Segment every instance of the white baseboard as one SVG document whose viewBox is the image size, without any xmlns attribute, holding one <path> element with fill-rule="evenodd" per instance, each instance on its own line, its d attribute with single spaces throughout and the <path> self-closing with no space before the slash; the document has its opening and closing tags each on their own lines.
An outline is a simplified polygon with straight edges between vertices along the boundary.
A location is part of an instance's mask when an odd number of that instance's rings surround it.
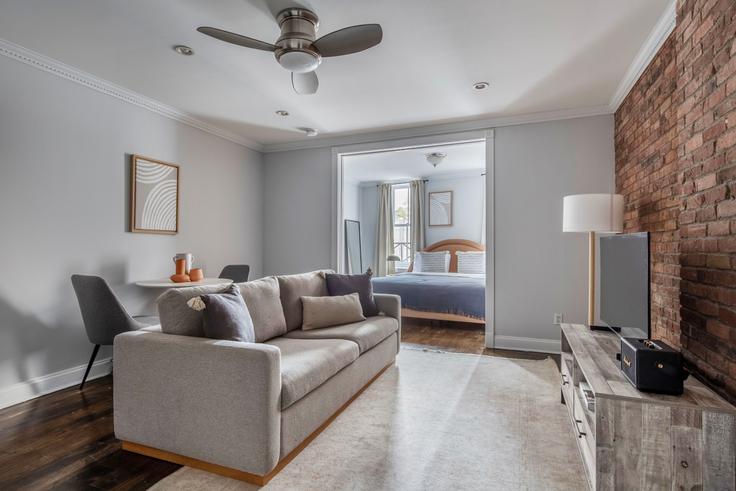
<svg viewBox="0 0 736 491">
<path fill-rule="evenodd" d="M 496 335 L 494 348 L 499 349 L 504 349 L 522 351 L 527 351 L 560 354 L 560 341 L 547 339 Z"/>
<path fill-rule="evenodd" d="M 66 388 L 80 383 L 86 369 L 86 364 L 34 378 L 0 389 L 0 409 L 8 407 L 40 396 Z M 92 365 L 87 381 L 110 374 L 112 367 L 112 358 L 98 360 Z"/>
</svg>

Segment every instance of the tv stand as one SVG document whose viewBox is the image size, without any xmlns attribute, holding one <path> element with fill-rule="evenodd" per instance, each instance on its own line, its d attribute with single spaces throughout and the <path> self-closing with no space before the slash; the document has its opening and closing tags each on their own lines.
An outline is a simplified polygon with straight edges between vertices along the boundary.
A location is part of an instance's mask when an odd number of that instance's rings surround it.
<svg viewBox="0 0 736 491">
<path fill-rule="evenodd" d="M 592 331 L 584 325 L 561 324 L 561 401 L 566 404 L 591 489 L 736 489 L 736 409 L 693 377 L 685 381 L 685 392 L 679 396 L 639 392 L 625 379 L 614 358 L 620 347 L 619 337 L 609 331 Z"/>
</svg>

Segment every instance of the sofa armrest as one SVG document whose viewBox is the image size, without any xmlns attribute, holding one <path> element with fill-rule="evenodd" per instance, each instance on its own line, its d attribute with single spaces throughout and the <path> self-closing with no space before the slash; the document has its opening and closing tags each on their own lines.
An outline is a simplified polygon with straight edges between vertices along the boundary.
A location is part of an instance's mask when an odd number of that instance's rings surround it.
<svg viewBox="0 0 736 491">
<path fill-rule="evenodd" d="M 264 476 L 277 465 L 280 452 L 280 352 L 277 347 L 265 344 L 247 343 L 138 331 L 117 335 L 114 341 L 114 425 L 116 438 Z"/>
<path fill-rule="evenodd" d="M 399 352 L 401 340 L 401 297 L 393 294 L 388 294 L 374 293 L 374 299 L 380 312 L 384 313 L 387 316 L 395 318 L 398 322 L 397 339 L 397 353 Z"/>
</svg>

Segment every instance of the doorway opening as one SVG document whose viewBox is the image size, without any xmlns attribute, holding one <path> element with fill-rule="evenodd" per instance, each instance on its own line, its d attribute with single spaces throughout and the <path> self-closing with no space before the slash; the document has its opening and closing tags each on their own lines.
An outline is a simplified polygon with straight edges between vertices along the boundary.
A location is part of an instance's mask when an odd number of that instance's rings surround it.
<svg viewBox="0 0 736 491">
<path fill-rule="evenodd" d="M 334 266 L 340 273 L 357 274 L 370 270 L 374 292 L 401 295 L 405 343 L 414 339 L 443 340 L 438 347 L 460 351 L 493 347 L 493 249 L 486 246 L 492 235 L 493 181 L 492 177 L 493 133 L 489 131 L 455 138 L 448 136 L 422 139 L 431 141 L 395 142 L 333 149 L 335 194 L 333 242 Z"/>
</svg>

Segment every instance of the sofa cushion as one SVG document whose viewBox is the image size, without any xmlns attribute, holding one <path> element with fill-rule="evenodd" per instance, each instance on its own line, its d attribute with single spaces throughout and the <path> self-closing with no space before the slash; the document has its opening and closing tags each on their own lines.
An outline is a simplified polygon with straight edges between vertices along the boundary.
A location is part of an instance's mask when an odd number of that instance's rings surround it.
<svg viewBox="0 0 736 491">
<path fill-rule="evenodd" d="M 303 309 L 303 319 L 302 330 L 308 330 L 341 325 L 360 321 L 365 319 L 359 297 L 358 293 L 353 293 L 348 295 L 336 296 L 314 297 L 308 296 L 302 297 Z"/>
<path fill-rule="evenodd" d="M 331 269 L 300 274 L 281 276 L 277 277 L 279 283 L 280 293 L 280 297 L 288 331 L 301 328 L 303 318 L 301 297 L 306 296 L 326 296 L 328 293 L 324 276 L 327 272 L 332 273 Z"/>
<path fill-rule="evenodd" d="M 318 387 L 342 369 L 357 359 L 359 355 L 359 348 L 355 342 L 339 339 L 292 339 L 284 337 L 272 339 L 265 343 L 279 348 L 281 352 L 281 409 L 287 408 Z"/>
<path fill-rule="evenodd" d="M 379 311 L 374 299 L 371 278 L 372 274 L 370 271 L 363 274 L 346 275 L 340 274 L 326 274 L 326 282 L 328 291 L 331 296 L 347 295 L 353 293 L 358 293 L 362 307 L 364 316 L 367 317 L 378 315 Z"/>
<path fill-rule="evenodd" d="M 367 351 L 398 330 L 398 321 L 392 317 L 380 316 L 370 317 L 363 321 L 338 326 L 304 331 L 302 330 L 291 331 L 283 336 L 287 338 L 315 340 L 320 339 L 341 339 L 353 341 L 358 344 L 361 354 Z"/>
<path fill-rule="evenodd" d="M 170 288 L 157 298 L 157 304 L 162 332 L 168 334 L 204 337 L 202 312 L 193 310 L 187 305 L 187 301 L 203 294 L 220 293 L 226 290 L 229 286 L 214 285 L 206 286 L 175 288 Z"/>
<path fill-rule="evenodd" d="M 241 293 L 249 310 L 253 322 L 256 342 L 262 342 L 281 335 L 287 332 L 286 323 L 279 293 L 279 283 L 275 277 L 268 277 L 253 281 L 238 284 Z"/>
</svg>

